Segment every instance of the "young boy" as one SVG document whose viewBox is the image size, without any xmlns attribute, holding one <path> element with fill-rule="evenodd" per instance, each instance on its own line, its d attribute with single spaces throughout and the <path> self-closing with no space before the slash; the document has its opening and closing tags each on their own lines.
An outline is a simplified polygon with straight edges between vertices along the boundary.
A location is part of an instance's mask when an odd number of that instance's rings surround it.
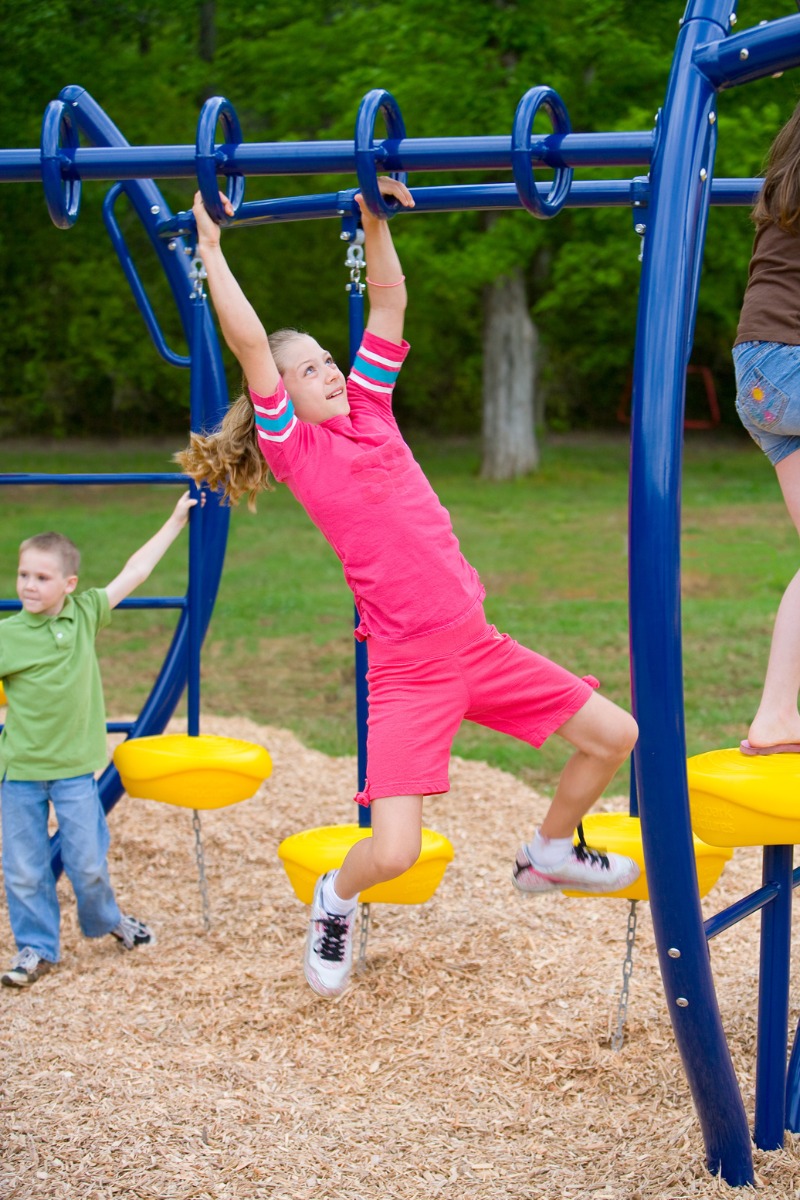
<svg viewBox="0 0 800 1200">
<path fill-rule="evenodd" d="M 59 533 L 42 533 L 21 543 L 16 588 L 23 610 L 0 622 L 0 671 L 8 701 L 7 721 L 0 736 L 2 861 L 10 924 L 18 952 L 0 982 L 9 987 L 28 987 L 59 962 L 60 910 L 50 860 L 48 817 L 51 802 L 58 822 L 64 869 L 74 888 L 81 931 L 90 938 L 111 934 L 125 950 L 154 943 L 154 933 L 142 922 L 120 912 L 109 878 L 107 860 L 109 832 L 93 772 L 107 765 L 106 722 L 102 685 L 95 649 L 96 634 L 110 622 L 110 611 L 144 581 L 186 524 L 194 501 L 186 492 L 160 530 L 134 554 L 107 587 L 75 594 L 81 557 L 73 542 Z"/>
</svg>

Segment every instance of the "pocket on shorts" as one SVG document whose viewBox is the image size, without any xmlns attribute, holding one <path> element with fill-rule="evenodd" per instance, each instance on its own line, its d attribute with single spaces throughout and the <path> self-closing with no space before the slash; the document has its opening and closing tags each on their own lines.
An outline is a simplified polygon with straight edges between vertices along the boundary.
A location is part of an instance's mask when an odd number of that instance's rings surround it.
<svg viewBox="0 0 800 1200">
<path fill-rule="evenodd" d="M 745 425 L 752 425 L 765 432 L 778 432 L 780 422 L 784 419 L 789 401 L 788 396 L 768 380 L 758 368 L 754 368 L 748 375 L 747 385 L 737 394 L 737 410 Z"/>
<path fill-rule="evenodd" d="M 800 347 L 774 346 L 755 363 L 742 371 L 739 378 L 736 402 L 737 411 L 746 428 L 784 435 L 800 434 Z"/>
</svg>

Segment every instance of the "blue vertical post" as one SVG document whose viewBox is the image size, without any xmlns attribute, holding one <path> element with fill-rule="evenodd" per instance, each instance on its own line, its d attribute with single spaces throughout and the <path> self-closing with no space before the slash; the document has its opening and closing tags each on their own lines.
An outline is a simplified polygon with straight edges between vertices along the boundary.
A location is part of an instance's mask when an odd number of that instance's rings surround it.
<svg viewBox="0 0 800 1200">
<path fill-rule="evenodd" d="M 200 723 L 200 668 L 203 631 L 201 616 L 202 576 L 202 536 L 203 516 L 201 500 L 202 491 L 193 480 L 190 486 L 192 495 L 198 502 L 190 512 L 189 534 L 188 609 L 187 731 L 190 736 L 198 736 Z M 205 299 L 200 278 L 195 281 L 195 288 L 192 299 L 190 411 L 191 428 L 196 431 L 203 427 L 203 335 Z"/>
<path fill-rule="evenodd" d="M 800 1132 L 800 1025 L 797 1026 L 787 1072 L 785 1108 L 785 1129 L 795 1133 Z"/>
<path fill-rule="evenodd" d="M 754 1139 L 759 1149 L 768 1150 L 782 1148 L 784 1140 L 787 1068 L 786 1064 L 789 1003 L 789 978 L 791 947 L 792 873 L 793 846 L 765 846 L 763 852 L 762 884 L 778 884 L 778 892 L 761 911 L 759 994 Z"/>
</svg>

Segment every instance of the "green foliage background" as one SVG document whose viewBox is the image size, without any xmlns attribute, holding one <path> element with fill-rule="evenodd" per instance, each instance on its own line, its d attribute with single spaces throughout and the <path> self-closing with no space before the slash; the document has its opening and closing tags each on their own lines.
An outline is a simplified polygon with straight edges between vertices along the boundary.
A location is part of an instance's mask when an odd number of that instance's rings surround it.
<svg viewBox="0 0 800 1200">
<path fill-rule="evenodd" d="M 664 96 L 683 3 L 674 0 L 438 0 L 403 0 L 403 4 L 347 0 L 0 0 L 4 103 L 0 109 L 0 147 L 37 147 L 43 110 L 67 82 L 85 86 L 133 144 L 192 144 L 201 103 L 211 94 L 225 94 L 235 106 L 248 141 L 350 138 L 361 96 L 381 86 L 396 95 L 411 137 L 510 133 L 515 107 L 527 88 L 545 82 L 562 94 L 575 130 L 650 129 Z M 400 401 L 406 421 L 432 432 L 473 432 L 479 427 L 482 301 L 485 285 L 517 263 L 526 270 L 532 314 L 541 334 L 546 423 L 557 429 L 611 426 L 632 360 L 640 246 L 627 209 L 562 212 L 555 221 L 538 222 L 523 212 L 502 214 L 490 223 L 482 213 L 400 218 L 394 225 L 412 293 L 409 334 L 414 345 Z M 0 294 L 0 433 L 115 435 L 184 432 L 189 381 L 161 362 L 151 346 L 102 226 L 100 212 L 106 184 L 88 183 L 77 225 L 64 233 L 49 222 L 40 185 L 0 186 L 0 253 L 4 285 Z M 313 222 L 260 228 L 226 235 L 228 255 L 266 323 L 308 326 L 343 358 L 346 347 L 343 256 L 335 222 Z M 722 400 L 733 392 L 729 356 L 752 238 L 746 210 L 714 209 L 710 223 L 693 361 L 712 366 Z M 717 175 L 757 175 L 772 136 L 796 103 L 798 78 L 794 74 L 725 93 L 720 96 Z M 173 348 L 182 351 L 182 335 L 148 243 L 122 214 L 138 264 Z M 353 186 L 354 178 L 248 180 L 248 198 Z M 787 0 L 741 0 L 739 29 L 787 14 Z M 162 187 L 173 210 L 189 206 L 193 185 L 183 180 Z M 428 173 L 411 179 L 412 185 L 442 181 Z M 200 51 L 203 23 L 214 44 Z M 732 403 L 722 404 L 726 420 L 735 425 Z M 607 171 L 613 177 L 644 172 Z"/>
</svg>

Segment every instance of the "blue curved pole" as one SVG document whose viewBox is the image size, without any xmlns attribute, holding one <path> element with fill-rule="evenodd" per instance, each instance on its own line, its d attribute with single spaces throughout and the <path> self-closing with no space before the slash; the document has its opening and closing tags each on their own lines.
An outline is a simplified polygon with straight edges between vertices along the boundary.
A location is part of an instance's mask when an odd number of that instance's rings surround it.
<svg viewBox="0 0 800 1200">
<path fill-rule="evenodd" d="M 191 348 L 192 391 L 195 397 L 193 427 L 214 427 L 227 409 L 228 393 L 218 339 L 208 306 L 204 304 L 198 322 L 194 324 L 193 285 L 189 255 L 191 248 L 178 239 L 171 247 L 158 236 L 158 222 L 171 215 L 165 200 L 152 181 L 127 181 L 122 187 L 143 225 L 170 286 L 180 316 L 187 343 Z M 213 611 L 224 560 L 230 513 L 213 492 L 208 495 L 202 518 L 204 524 L 202 562 L 196 576 L 197 607 L 192 615 L 194 647 L 190 639 L 188 606 L 181 612 L 174 634 L 150 694 L 130 732 L 131 738 L 162 733 L 186 687 L 192 656 L 197 655 Z M 61 91 L 59 99 L 70 106 L 76 126 L 84 137 L 99 145 L 128 149 L 128 144 L 116 126 L 84 89 L 69 86 Z M 110 762 L 98 783 L 103 808 L 109 812 L 121 795 L 124 788 L 115 766 Z M 57 873 L 61 868 L 60 855 L 55 844 L 53 866 Z M 134 293 L 141 308 L 142 296 Z"/>
<path fill-rule="evenodd" d="M 677 43 L 651 169 L 634 370 L 631 455 L 630 588 L 632 691 L 641 733 L 634 757 L 643 842 L 652 915 L 669 1014 L 703 1132 L 708 1168 L 736 1187 L 754 1182 L 749 1128 L 719 1013 L 702 919 L 692 841 L 685 761 L 680 601 L 680 530 L 681 452 L 686 367 L 693 334 L 700 261 L 705 234 L 716 137 L 716 98 L 714 88 L 693 65 L 692 56 L 697 45 L 716 42 L 727 36 L 730 0 L 690 0 Z"/>
</svg>

